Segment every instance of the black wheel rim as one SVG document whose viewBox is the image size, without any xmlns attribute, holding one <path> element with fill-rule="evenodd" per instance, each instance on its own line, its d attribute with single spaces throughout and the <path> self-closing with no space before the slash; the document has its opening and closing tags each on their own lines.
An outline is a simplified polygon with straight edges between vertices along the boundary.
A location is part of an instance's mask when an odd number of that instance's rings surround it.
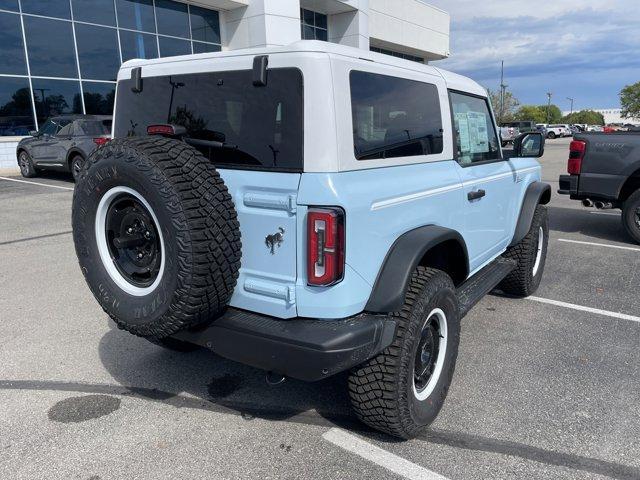
<svg viewBox="0 0 640 480">
<path fill-rule="evenodd" d="M 638 228 L 640 231 L 640 206 L 637 206 L 634 212 L 634 221 L 636 228 Z"/>
<path fill-rule="evenodd" d="M 417 391 L 419 392 L 425 389 L 433 375 L 435 366 L 439 355 L 441 334 L 437 316 L 433 314 L 425 324 L 422 330 L 415 358 L 414 367 L 414 384 Z"/>
<path fill-rule="evenodd" d="M 158 275 L 160 269 L 162 256 L 160 239 L 156 225 L 148 209 L 134 196 L 127 194 L 121 194 L 113 200 L 107 212 L 105 225 L 107 244 L 115 266 L 123 277 L 132 284 L 138 287 L 147 287 L 153 284 Z"/>
</svg>

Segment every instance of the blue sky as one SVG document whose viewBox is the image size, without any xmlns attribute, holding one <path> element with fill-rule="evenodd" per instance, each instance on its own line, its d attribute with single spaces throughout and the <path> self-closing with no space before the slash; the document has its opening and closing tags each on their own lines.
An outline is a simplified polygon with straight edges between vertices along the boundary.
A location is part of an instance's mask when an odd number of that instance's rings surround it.
<svg viewBox="0 0 640 480">
<path fill-rule="evenodd" d="M 427 2 L 451 13 L 451 58 L 433 64 L 471 77 L 487 88 L 497 90 L 500 82 L 500 61 L 505 60 L 505 82 L 522 104 L 543 104 L 547 101 L 546 92 L 553 92 L 552 102 L 564 110 L 569 110 L 569 102 L 566 97 L 574 97 L 574 109 L 619 107 L 618 93 L 623 86 L 640 81 L 640 0 L 431 0 Z"/>
</svg>

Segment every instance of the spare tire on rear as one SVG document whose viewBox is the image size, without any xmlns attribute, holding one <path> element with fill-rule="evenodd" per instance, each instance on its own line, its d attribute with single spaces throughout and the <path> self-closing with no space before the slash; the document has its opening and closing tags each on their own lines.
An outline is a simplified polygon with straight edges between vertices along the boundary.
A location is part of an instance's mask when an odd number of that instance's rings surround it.
<svg viewBox="0 0 640 480">
<path fill-rule="evenodd" d="M 241 256 L 240 229 L 232 198 L 215 167 L 194 148 L 180 141 L 161 137 L 136 137 L 113 140 L 93 153 L 81 171 L 74 192 L 72 217 L 74 242 L 81 269 L 92 292 L 102 307 L 120 327 L 136 335 L 153 339 L 162 339 L 179 331 L 205 323 L 219 316 L 229 302 L 237 280 Z"/>
</svg>

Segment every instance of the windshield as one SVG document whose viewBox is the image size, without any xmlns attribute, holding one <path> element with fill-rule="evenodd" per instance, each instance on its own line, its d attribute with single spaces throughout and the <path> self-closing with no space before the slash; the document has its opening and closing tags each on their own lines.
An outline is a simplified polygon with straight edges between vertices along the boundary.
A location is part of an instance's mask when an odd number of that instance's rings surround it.
<svg viewBox="0 0 640 480">
<path fill-rule="evenodd" d="M 269 69 L 267 86 L 253 86 L 251 70 L 202 73 L 144 78 L 142 92 L 136 94 L 131 90 L 133 80 L 121 81 L 118 88 L 114 137 L 138 136 L 146 135 L 148 125 L 169 124 L 183 127 L 186 132 L 182 138 L 201 152 L 216 165 L 238 168 L 303 171 L 303 98 L 302 75 L 298 68 Z"/>
</svg>

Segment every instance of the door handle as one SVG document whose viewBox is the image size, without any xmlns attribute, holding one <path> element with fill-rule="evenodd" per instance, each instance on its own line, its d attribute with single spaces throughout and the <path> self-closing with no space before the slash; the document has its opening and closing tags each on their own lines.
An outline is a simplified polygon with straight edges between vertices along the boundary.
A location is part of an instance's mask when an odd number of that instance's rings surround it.
<svg viewBox="0 0 640 480">
<path fill-rule="evenodd" d="M 467 196 L 469 201 L 471 201 L 479 199 L 485 196 L 486 194 L 485 190 L 484 189 L 480 189 L 478 190 L 469 192 Z"/>
</svg>

